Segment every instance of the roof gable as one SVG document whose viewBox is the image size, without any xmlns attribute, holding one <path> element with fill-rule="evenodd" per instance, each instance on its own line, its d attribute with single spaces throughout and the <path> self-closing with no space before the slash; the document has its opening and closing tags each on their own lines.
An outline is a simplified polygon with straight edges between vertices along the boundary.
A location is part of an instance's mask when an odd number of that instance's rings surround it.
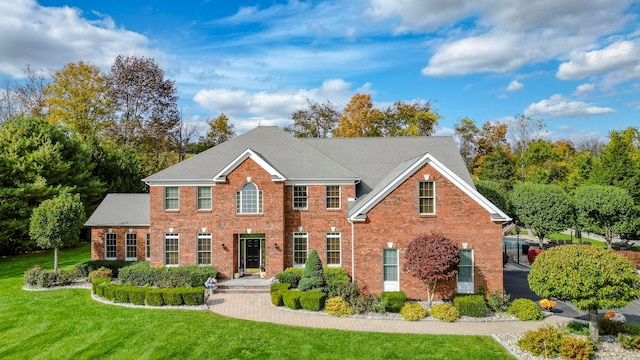
<svg viewBox="0 0 640 360">
<path fill-rule="evenodd" d="M 234 170 L 247 159 L 251 159 L 255 162 L 271 175 L 273 181 L 283 181 L 287 179 L 272 166 L 261 156 L 252 150 L 251 149 L 247 149 L 218 173 L 213 177 L 213 181 L 218 182 L 226 182 L 226 176 Z"/>
<path fill-rule="evenodd" d="M 129 194 L 113 193 L 106 196 L 86 222 L 84 226 L 150 226 L 150 194 Z"/>
</svg>

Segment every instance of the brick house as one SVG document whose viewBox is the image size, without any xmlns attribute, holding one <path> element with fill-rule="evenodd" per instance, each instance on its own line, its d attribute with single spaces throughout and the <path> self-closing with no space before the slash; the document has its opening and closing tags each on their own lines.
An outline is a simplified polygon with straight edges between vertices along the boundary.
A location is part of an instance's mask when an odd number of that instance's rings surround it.
<svg viewBox="0 0 640 360">
<path fill-rule="evenodd" d="M 149 194 L 109 194 L 85 225 L 91 227 L 92 259 L 147 260 L 154 266 L 215 265 L 223 278 L 265 271 L 268 278 L 290 267 L 302 267 L 309 251 L 316 248 L 324 265 L 345 268 L 358 283 L 372 292 L 403 290 L 411 298 L 426 298 L 425 285 L 402 270 L 404 251 L 414 236 L 421 233 L 441 232 L 459 247 L 461 254 L 460 273 L 457 278 L 439 286 L 437 297 L 448 297 L 455 292 L 474 292 L 481 286 L 488 290 L 502 289 L 502 224 L 511 220 L 508 216 L 477 192 L 452 137 L 350 138 L 305 139 L 293 137 L 276 127 L 259 127 L 144 179 L 149 186 Z"/>
</svg>

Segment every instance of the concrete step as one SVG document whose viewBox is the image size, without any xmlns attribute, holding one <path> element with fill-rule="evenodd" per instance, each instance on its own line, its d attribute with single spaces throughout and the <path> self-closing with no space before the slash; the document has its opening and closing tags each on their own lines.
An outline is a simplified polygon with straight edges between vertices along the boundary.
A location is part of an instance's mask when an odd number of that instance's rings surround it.
<svg viewBox="0 0 640 360">
<path fill-rule="evenodd" d="M 218 283 L 218 287 L 215 292 L 236 293 L 269 293 L 270 287 L 266 279 L 261 278 L 257 277 L 242 277 L 244 278 L 234 279 L 222 280 Z"/>
</svg>

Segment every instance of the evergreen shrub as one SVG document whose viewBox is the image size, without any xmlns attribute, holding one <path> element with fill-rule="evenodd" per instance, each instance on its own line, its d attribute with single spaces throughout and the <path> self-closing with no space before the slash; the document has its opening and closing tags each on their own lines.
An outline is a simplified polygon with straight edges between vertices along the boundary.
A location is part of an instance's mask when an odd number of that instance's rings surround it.
<svg viewBox="0 0 640 360">
<path fill-rule="evenodd" d="M 129 288 L 128 286 L 129 296 L 129 301 L 131 304 L 140 305 L 144 305 L 145 301 L 145 296 L 146 292 L 148 289 L 144 287 L 130 286 Z"/>
<path fill-rule="evenodd" d="M 297 288 L 303 272 L 303 268 L 287 268 L 282 272 L 276 275 L 276 279 L 278 279 L 280 283 L 287 283 L 291 284 L 291 288 Z"/>
<path fill-rule="evenodd" d="M 340 297 L 333 297 L 326 301 L 325 306 L 325 313 L 336 316 L 348 316 L 353 314 L 354 312 L 353 308 L 346 301 Z"/>
<path fill-rule="evenodd" d="M 135 261 L 109 260 L 91 260 L 80 263 L 75 266 L 77 272 L 84 278 L 88 277 L 90 272 L 97 270 L 103 267 L 112 271 L 111 277 L 118 278 L 119 272 L 120 269 L 125 267 L 130 266 L 136 263 Z"/>
<path fill-rule="evenodd" d="M 319 311 L 324 308 L 325 302 L 327 296 L 324 292 L 318 291 L 310 291 L 306 292 L 302 292 L 302 294 L 299 301 L 303 309 L 311 311 Z"/>
<path fill-rule="evenodd" d="M 309 254 L 307 258 L 300 282 L 298 284 L 298 289 L 301 291 L 317 290 L 322 291 L 326 291 L 326 285 L 322 263 L 316 250 L 314 249 Z"/>
<path fill-rule="evenodd" d="M 572 336 L 565 336 L 562 343 L 560 347 L 560 354 L 563 359 L 580 360 L 588 360 L 592 358 L 596 351 L 596 345 L 589 339 L 583 338 L 579 338 Z"/>
<path fill-rule="evenodd" d="M 179 306 L 183 304 L 183 300 L 181 290 L 183 289 L 177 288 L 163 288 L 162 291 L 162 297 L 164 301 L 165 304 L 169 306 Z"/>
<path fill-rule="evenodd" d="M 129 303 L 129 293 L 132 287 L 131 286 L 119 285 L 114 285 L 115 289 L 115 297 L 114 301 L 120 303 Z"/>
<path fill-rule="evenodd" d="M 567 334 L 559 329 L 555 328 L 550 325 L 546 325 L 536 330 L 532 330 L 525 333 L 523 337 L 518 342 L 518 346 L 523 350 L 529 351 L 536 356 L 543 356 L 547 358 L 553 358 L 560 355 L 560 349 Z"/>
<path fill-rule="evenodd" d="M 296 310 L 298 310 L 302 308 L 300 301 L 300 296 L 301 298 L 302 293 L 301 291 L 289 290 L 281 290 L 282 294 L 283 300 L 284 305 L 291 309 Z"/>
<path fill-rule="evenodd" d="M 617 337 L 617 341 L 624 349 L 640 350 L 640 335 L 635 335 L 629 334 L 619 333 Z"/>
<path fill-rule="evenodd" d="M 109 269 L 104 267 L 99 268 L 99 269 L 91 271 L 87 277 L 88 282 L 93 282 L 93 280 L 99 278 L 112 277 L 112 270 Z"/>
<path fill-rule="evenodd" d="M 347 284 L 352 283 L 352 281 L 347 271 L 340 267 L 330 267 L 324 266 L 324 274 L 325 280 L 327 287 L 328 297 L 340 296 L 338 294 L 343 287 Z"/>
<path fill-rule="evenodd" d="M 529 299 L 520 298 L 513 301 L 509 307 L 507 313 L 515 316 L 519 319 L 524 321 L 533 320 L 543 320 L 543 314 L 541 310 L 536 303 Z"/>
<path fill-rule="evenodd" d="M 181 289 L 182 297 L 185 305 L 196 306 L 203 305 L 205 301 L 204 293 L 205 289 L 204 287 L 195 287 L 193 288 L 185 288 Z"/>
<path fill-rule="evenodd" d="M 283 293 L 286 291 L 290 291 L 288 290 L 280 290 L 276 291 L 270 291 L 271 301 L 274 306 L 284 306 L 283 297 Z"/>
<path fill-rule="evenodd" d="M 419 304 L 415 303 L 406 303 L 400 311 L 400 315 L 406 320 L 411 321 L 415 321 L 420 320 L 424 318 L 428 315 L 428 311 L 424 307 Z"/>
<path fill-rule="evenodd" d="M 482 317 L 486 317 L 488 308 L 487 308 L 484 297 L 481 295 L 456 295 L 453 300 L 454 306 L 462 316 L 466 316 L 479 318 Z"/>
<path fill-rule="evenodd" d="M 382 300 L 385 305 L 386 311 L 394 313 L 399 313 L 402 308 L 405 304 L 406 300 L 406 293 L 402 291 L 397 291 L 395 292 L 382 292 L 381 295 Z"/>
<path fill-rule="evenodd" d="M 270 285 L 270 292 L 272 293 L 277 292 L 281 290 L 288 290 L 291 288 L 291 284 L 287 283 L 275 283 Z"/>
<path fill-rule="evenodd" d="M 200 266 L 194 265 L 190 266 L 170 267 L 151 267 L 148 262 L 139 262 L 134 265 L 123 268 L 119 271 L 119 279 L 124 283 L 139 286 L 145 286 L 167 288 L 190 287 L 201 287 L 209 277 L 216 278 L 218 272 L 216 268 L 211 266 Z"/>
<path fill-rule="evenodd" d="M 58 270 L 56 273 L 52 270 L 45 270 L 38 267 L 27 270 L 24 274 L 24 284 L 32 286 L 45 288 L 69 285 L 75 281 L 77 277 L 75 271 L 67 270 Z"/>
<path fill-rule="evenodd" d="M 98 295 L 96 291 L 98 286 L 104 283 L 110 283 L 111 279 L 110 277 L 105 277 L 101 278 L 97 278 L 92 281 L 92 292 L 97 295 Z M 99 296 L 103 297 L 100 295 L 99 295 Z"/>
<path fill-rule="evenodd" d="M 431 309 L 430 313 L 432 317 L 448 322 L 453 322 L 459 319 L 459 313 L 457 309 L 453 305 L 444 303 L 446 304 L 440 304 L 434 305 Z"/>
<path fill-rule="evenodd" d="M 160 306 L 164 305 L 163 292 L 165 289 L 154 288 L 152 289 L 148 289 L 145 293 L 145 304 L 148 306 Z"/>
<path fill-rule="evenodd" d="M 105 281 L 95 286 L 94 292 L 96 296 L 98 296 L 102 298 L 105 298 L 105 296 L 104 292 L 106 287 L 109 286 L 110 286 L 110 281 Z"/>
<path fill-rule="evenodd" d="M 104 287 L 104 294 L 103 298 L 109 301 L 114 301 L 116 296 L 116 290 L 118 285 L 110 283 L 105 286 Z"/>
<path fill-rule="evenodd" d="M 486 303 L 489 309 L 493 312 L 507 312 L 510 302 L 510 295 L 501 290 L 496 290 L 488 293 Z"/>
</svg>

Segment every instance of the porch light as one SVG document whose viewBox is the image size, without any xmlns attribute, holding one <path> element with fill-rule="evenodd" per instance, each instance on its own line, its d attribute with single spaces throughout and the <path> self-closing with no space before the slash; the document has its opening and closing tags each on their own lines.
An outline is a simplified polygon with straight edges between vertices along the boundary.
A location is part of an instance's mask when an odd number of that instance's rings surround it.
<svg viewBox="0 0 640 360">
<path fill-rule="evenodd" d="M 468 247 L 468 243 L 462 243 L 462 247 L 463 249 L 467 249 Z"/>
<path fill-rule="evenodd" d="M 252 233 L 252 229 L 251 228 L 247 228 L 246 230 L 247 234 L 251 234 Z"/>
</svg>

